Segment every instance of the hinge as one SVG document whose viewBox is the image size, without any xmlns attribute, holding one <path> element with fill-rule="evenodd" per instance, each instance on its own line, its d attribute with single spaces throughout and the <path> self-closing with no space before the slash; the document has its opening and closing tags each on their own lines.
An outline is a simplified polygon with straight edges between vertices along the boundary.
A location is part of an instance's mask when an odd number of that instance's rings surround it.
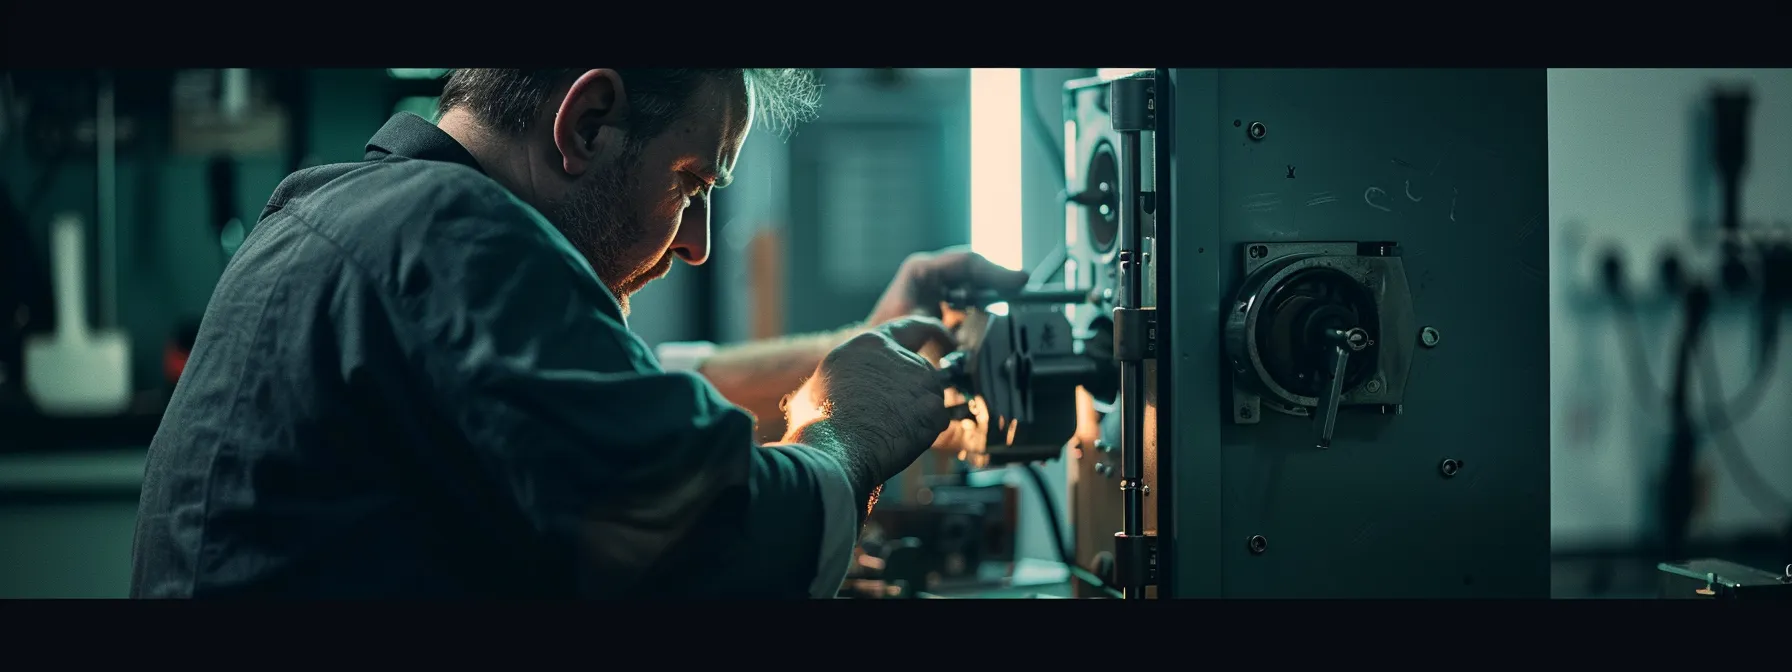
<svg viewBox="0 0 1792 672">
<path fill-rule="evenodd" d="M 1122 533 L 1115 533 L 1115 568 L 1117 585 L 1121 587 L 1135 585 L 1130 579 L 1138 572 L 1143 572 L 1143 580 L 1135 584 L 1141 586 L 1156 586 L 1158 579 L 1158 547 L 1156 535 L 1150 533 L 1129 537 Z"/>
<path fill-rule="evenodd" d="M 1158 357 L 1158 332 L 1154 308 L 1114 308 L 1113 314 L 1114 356 L 1116 361 L 1141 361 Z"/>
</svg>

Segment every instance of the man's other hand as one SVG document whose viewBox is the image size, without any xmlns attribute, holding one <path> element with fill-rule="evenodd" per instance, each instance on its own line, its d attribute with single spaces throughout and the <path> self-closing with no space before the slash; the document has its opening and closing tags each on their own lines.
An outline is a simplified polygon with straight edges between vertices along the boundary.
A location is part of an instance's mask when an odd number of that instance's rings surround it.
<svg viewBox="0 0 1792 672">
<path fill-rule="evenodd" d="M 867 319 L 867 326 L 877 326 L 896 319 L 916 314 L 944 319 L 948 328 L 955 328 L 956 316 L 943 314 L 941 304 L 949 290 L 961 288 L 973 291 L 990 290 L 1006 292 L 1022 289 L 1028 281 L 1028 273 L 1002 267 L 962 246 L 929 253 L 918 253 L 907 258 Z"/>
</svg>

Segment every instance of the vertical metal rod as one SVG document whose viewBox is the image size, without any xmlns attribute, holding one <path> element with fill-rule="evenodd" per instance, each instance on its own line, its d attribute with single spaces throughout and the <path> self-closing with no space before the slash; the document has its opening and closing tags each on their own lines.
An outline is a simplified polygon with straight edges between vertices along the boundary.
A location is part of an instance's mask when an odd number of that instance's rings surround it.
<svg viewBox="0 0 1792 672">
<path fill-rule="evenodd" d="M 1119 201 L 1121 308 L 1133 309 L 1142 308 L 1143 279 L 1141 267 L 1142 235 L 1140 223 L 1140 195 L 1141 141 L 1140 132 L 1121 132 L 1121 140 L 1117 149 Z M 1142 482 L 1143 477 L 1144 379 L 1142 361 L 1132 360 L 1120 362 L 1121 410 L 1121 476 L 1124 504 L 1123 534 L 1132 537 L 1144 534 Z M 1132 573 L 1123 589 L 1124 599 L 1144 599 L 1144 578 Z"/>
<path fill-rule="evenodd" d="M 1173 182 L 1174 98 L 1170 69 L 1160 68 L 1155 71 L 1153 93 L 1156 108 L 1152 152 L 1154 176 L 1153 246 L 1153 305 L 1160 334 L 1164 336 L 1158 346 L 1154 399 L 1159 410 L 1155 417 L 1156 465 L 1159 476 L 1155 479 L 1157 515 L 1156 591 L 1160 599 L 1176 595 L 1174 564 L 1174 510 L 1165 515 L 1165 508 L 1174 504 L 1175 444 L 1171 421 L 1175 414 L 1172 368 L 1174 360 L 1173 339 L 1175 284 L 1170 256 L 1174 255 L 1172 196 L 1175 191 Z"/>
</svg>

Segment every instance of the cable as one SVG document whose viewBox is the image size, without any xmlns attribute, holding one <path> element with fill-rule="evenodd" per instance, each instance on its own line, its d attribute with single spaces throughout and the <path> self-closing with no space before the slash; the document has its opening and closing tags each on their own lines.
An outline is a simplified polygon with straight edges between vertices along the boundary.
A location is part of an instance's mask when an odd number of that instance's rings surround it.
<svg viewBox="0 0 1792 672">
<path fill-rule="evenodd" d="M 1712 402 L 1722 398 L 1722 382 L 1715 349 L 1706 343 L 1703 366 L 1704 380 L 1703 391 L 1707 401 L 1707 416 L 1716 421 L 1706 428 L 1706 436 L 1711 439 L 1725 465 L 1749 502 L 1768 516 L 1780 516 L 1792 511 L 1792 501 L 1776 492 L 1761 474 L 1747 455 L 1734 431 L 1735 426 L 1721 406 Z"/>
<path fill-rule="evenodd" d="M 1765 392 L 1772 381 L 1777 364 L 1779 340 L 1780 303 L 1777 296 L 1769 295 L 1763 298 L 1759 314 L 1759 321 L 1757 360 L 1749 382 L 1733 397 L 1727 398 L 1723 407 L 1719 409 L 1719 414 L 1709 419 L 1723 419 L 1723 424 L 1707 423 L 1708 431 L 1723 432 L 1748 419 L 1760 406 L 1767 396 Z M 1720 394 L 1722 388 L 1715 388 L 1711 393 Z"/>
<path fill-rule="evenodd" d="M 1698 445 L 1691 412 L 1690 377 L 1695 353 L 1701 345 L 1711 310 L 1711 291 L 1701 283 L 1693 283 L 1683 295 L 1683 329 L 1676 353 L 1669 408 L 1672 437 L 1664 475 L 1661 524 L 1664 555 L 1669 558 L 1680 558 L 1685 546 L 1695 507 L 1694 464 Z"/>
<path fill-rule="evenodd" d="M 1075 561 L 1070 544 L 1066 541 L 1062 528 L 1062 517 L 1043 474 L 1035 464 L 1026 464 L 1022 469 L 1028 476 L 1043 504 L 1056 551 L 1061 561 L 1074 577 L 1117 599 L 1123 597 L 1119 591 L 1110 587 L 1092 572 L 1082 568 Z"/>
<path fill-rule="evenodd" d="M 1709 431 L 1724 431 L 1752 416 L 1766 396 L 1765 391 L 1772 381 L 1772 375 L 1777 364 L 1777 328 L 1763 325 L 1758 360 L 1749 381 L 1744 388 L 1719 407 L 1707 407 L 1706 422 L 1699 424 Z M 1618 293 L 1613 296 L 1625 338 L 1632 375 L 1639 383 L 1630 386 L 1638 398 L 1639 405 L 1651 409 L 1672 395 L 1661 392 L 1648 360 L 1639 317 L 1635 308 L 1626 295 Z M 1778 312 L 1764 309 L 1761 319 L 1769 323 L 1778 322 Z M 1723 418 L 1722 425 L 1710 422 L 1715 418 Z M 1711 410 L 1719 411 L 1717 415 L 1712 415 Z"/>
</svg>

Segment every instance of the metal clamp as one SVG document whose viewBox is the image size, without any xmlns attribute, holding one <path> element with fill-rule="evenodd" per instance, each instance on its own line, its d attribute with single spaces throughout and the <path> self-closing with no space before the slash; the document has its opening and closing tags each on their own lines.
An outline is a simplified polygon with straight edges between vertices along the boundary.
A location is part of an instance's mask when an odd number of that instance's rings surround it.
<svg viewBox="0 0 1792 672">
<path fill-rule="evenodd" d="M 1114 130 L 1121 132 L 1154 130 L 1156 126 L 1156 108 L 1154 80 L 1148 76 L 1114 80 L 1110 85 L 1110 96 L 1109 107 L 1111 123 Z"/>
<path fill-rule="evenodd" d="M 1122 532 L 1115 534 L 1115 564 L 1116 580 L 1119 586 L 1156 586 L 1158 579 L 1158 547 L 1156 535 L 1148 533 L 1135 536 L 1128 536 Z M 1143 576 L 1142 580 L 1137 582 L 1129 581 L 1136 575 Z"/>
<path fill-rule="evenodd" d="M 1116 361 L 1139 361 L 1154 359 L 1158 356 L 1157 339 L 1157 326 L 1154 308 L 1114 308 L 1113 313 L 1114 357 Z"/>
</svg>

